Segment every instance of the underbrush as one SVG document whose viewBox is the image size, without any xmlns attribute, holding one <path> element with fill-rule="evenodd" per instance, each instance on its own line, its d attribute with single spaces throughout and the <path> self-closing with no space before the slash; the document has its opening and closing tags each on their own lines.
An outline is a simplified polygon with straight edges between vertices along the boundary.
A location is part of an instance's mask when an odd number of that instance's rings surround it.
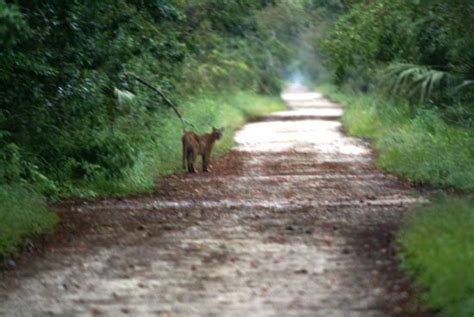
<svg viewBox="0 0 474 317">
<path fill-rule="evenodd" d="M 182 171 L 182 147 L 181 143 L 182 127 L 178 119 L 169 109 L 165 109 L 161 117 L 157 118 L 148 142 L 144 143 L 136 155 L 134 164 L 126 170 L 123 177 L 117 178 L 101 178 L 90 181 L 84 182 L 72 189 L 72 193 L 76 196 L 123 195 L 153 190 L 154 178 L 158 175 L 165 175 Z M 223 138 L 215 143 L 213 154 L 214 159 L 225 153 L 234 145 L 233 140 L 234 131 L 241 126 L 248 120 L 275 111 L 283 109 L 284 105 L 279 98 L 264 96 L 248 92 L 239 92 L 230 94 L 215 94 L 201 95 L 183 102 L 180 106 L 183 116 L 196 127 L 194 128 L 188 127 L 187 130 L 193 130 L 199 134 L 211 132 L 213 126 L 217 128 L 224 128 Z"/>
<path fill-rule="evenodd" d="M 450 187 L 467 191 L 474 191 L 474 129 L 446 123 L 440 110 L 432 109 L 414 109 L 406 104 L 401 104 L 375 96 L 360 94 L 345 94 L 338 91 L 333 86 L 323 86 L 321 90 L 332 98 L 345 106 L 342 121 L 349 134 L 370 139 L 378 154 L 376 165 L 381 168 L 398 175 L 410 181 L 429 184 L 439 187 Z"/>
<path fill-rule="evenodd" d="M 421 208 L 407 218 L 406 223 L 398 237 L 398 242 L 400 249 L 401 267 L 425 292 L 423 296 L 423 302 L 429 307 L 440 311 L 443 316 L 470 317 L 474 315 L 474 276 L 473 272 L 474 264 L 474 199 L 470 198 L 465 200 L 453 199 L 439 201 L 428 207 Z"/>
<path fill-rule="evenodd" d="M 14 253 L 18 245 L 20 245 L 24 237 L 44 233 L 50 231 L 56 224 L 58 219 L 56 215 L 48 210 L 43 197 L 32 190 L 19 186 L 10 186 L 0 185 L 0 255 L 5 254 Z"/>
</svg>

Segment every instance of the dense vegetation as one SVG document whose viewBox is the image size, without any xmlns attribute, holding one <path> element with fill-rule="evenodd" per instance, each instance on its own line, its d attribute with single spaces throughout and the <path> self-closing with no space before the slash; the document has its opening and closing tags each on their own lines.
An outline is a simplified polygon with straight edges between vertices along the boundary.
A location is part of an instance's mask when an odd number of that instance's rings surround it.
<svg viewBox="0 0 474 317">
<path fill-rule="evenodd" d="M 0 195 L 8 200 L 0 206 L 0 223 L 9 230 L 0 230 L 0 253 L 10 251 L 22 235 L 29 232 L 39 232 L 55 223 L 55 217 L 44 208 L 44 197 L 93 196 L 100 194 L 123 194 L 151 189 L 154 175 L 176 170 L 181 128 L 179 121 L 158 96 L 128 75 L 133 74 L 160 88 L 170 99 L 176 101 L 187 120 L 193 123 L 200 133 L 214 126 L 226 126 L 228 133 L 219 150 L 230 148 L 232 131 L 244 118 L 280 107 L 278 102 L 260 96 L 277 94 L 282 86 L 281 76 L 295 51 L 291 40 L 299 29 L 302 22 L 296 18 L 301 6 L 278 0 L 242 1 L 193 0 L 151 1 L 144 0 L 66 1 L 51 0 L 31 1 L 0 0 L 0 155 Z"/>
<path fill-rule="evenodd" d="M 339 18 L 334 28 L 321 44 L 326 55 L 329 68 L 333 71 L 335 84 L 347 83 L 362 90 L 384 90 L 413 104 L 418 104 L 445 109 L 472 101 L 474 82 L 474 40 L 470 35 L 473 26 L 472 15 L 474 11 L 474 4 L 467 0 L 458 0 L 447 2 L 439 0 L 396 1 L 382 0 L 368 2 L 364 1 L 352 6 L 348 13 Z"/>
<path fill-rule="evenodd" d="M 466 0 L 445 1 L 437 0 L 421 0 L 405 1 L 381 0 L 377 1 L 356 1 L 345 7 L 334 26 L 318 40 L 332 83 L 323 85 L 323 91 L 346 106 L 343 122 L 348 132 L 356 136 L 369 138 L 378 152 L 378 166 L 414 182 L 429 184 L 441 189 L 454 188 L 464 191 L 465 199 L 435 201 L 431 206 L 421 208 L 411 217 L 399 235 L 398 242 L 402 267 L 425 291 L 423 299 L 428 306 L 439 311 L 445 316 L 472 316 L 474 312 L 474 282 L 472 274 L 474 247 L 473 232 L 474 206 L 470 197 L 474 190 L 474 41 L 471 33 L 474 28 L 474 2 Z"/>
<path fill-rule="evenodd" d="M 156 121 L 169 113 L 164 103 L 126 74 L 135 73 L 157 86 L 174 99 L 184 102 L 191 96 L 203 91 L 226 89 L 246 89 L 258 92 L 279 92 L 280 85 L 279 72 L 289 53 L 279 47 L 274 54 L 270 49 L 279 45 L 278 39 L 269 39 L 263 19 L 257 19 L 257 14 L 274 1 L 187 1 L 85 1 L 81 2 L 45 1 L 23 1 L 10 3 L 2 0 L 0 4 L 2 17 L 1 78 L 1 126 L 2 180 L 8 183 L 25 180 L 49 192 L 71 192 L 79 181 L 94 181 L 98 179 L 119 180 L 136 167 L 137 161 L 145 153 L 140 153 L 153 138 L 159 138 Z M 262 42 L 275 41 L 273 45 L 255 44 L 249 37 Z M 273 64 L 269 64 L 268 56 L 272 56 Z"/>
<path fill-rule="evenodd" d="M 376 1 L 346 0 L 120 0 L 113 1 L 0 0 L 0 188 L 0 254 L 12 252 L 25 235 L 48 231 L 58 220 L 45 208 L 45 200 L 65 197 L 126 194 L 151 190 L 154 176 L 179 170 L 181 124 L 161 98 L 128 75 L 133 74 L 156 86 L 177 103 L 182 114 L 202 133 L 212 126 L 224 126 L 229 131 L 218 145 L 217 153 L 224 153 L 232 144 L 232 131 L 247 119 L 281 107 L 275 96 L 282 88 L 282 78 L 309 79 L 325 84 L 322 90 L 346 105 L 343 122 L 350 134 L 371 139 L 378 152 L 377 165 L 416 183 L 427 183 L 439 188 L 455 188 L 471 194 L 474 189 L 474 39 L 470 34 L 474 27 L 474 3 L 469 0 L 380 0 Z M 472 263 L 472 199 L 445 200 L 416 214 L 399 236 L 403 268 L 426 289 L 426 302 L 448 316 L 472 316 L 473 280 L 466 277 Z M 439 237 L 434 244 L 431 237 Z"/>
</svg>

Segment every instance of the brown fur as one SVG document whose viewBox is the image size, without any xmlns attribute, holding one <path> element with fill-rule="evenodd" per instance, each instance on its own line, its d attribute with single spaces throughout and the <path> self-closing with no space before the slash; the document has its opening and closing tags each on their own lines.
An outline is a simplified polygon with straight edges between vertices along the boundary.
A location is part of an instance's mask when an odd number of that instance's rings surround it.
<svg viewBox="0 0 474 317">
<path fill-rule="evenodd" d="M 198 155 L 202 155 L 202 168 L 203 172 L 208 172 L 211 154 L 212 149 L 215 141 L 220 139 L 222 135 L 223 129 L 219 129 L 213 128 L 212 132 L 207 134 L 199 135 L 193 132 L 188 131 L 184 133 L 182 137 L 183 155 L 182 159 L 183 169 L 187 170 L 190 173 L 195 173 L 197 172 L 194 166 L 195 161 Z"/>
</svg>

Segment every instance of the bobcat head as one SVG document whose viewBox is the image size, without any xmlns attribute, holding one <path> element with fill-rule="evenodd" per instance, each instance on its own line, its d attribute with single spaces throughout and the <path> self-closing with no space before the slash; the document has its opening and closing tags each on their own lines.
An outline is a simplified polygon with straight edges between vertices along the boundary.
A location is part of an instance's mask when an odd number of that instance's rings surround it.
<svg viewBox="0 0 474 317">
<path fill-rule="evenodd" d="M 214 127 L 212 128 L 212 132 L 211 134 L 213 138 L 213 139 L 218 140 L 221 138 L 224 130 L 224 128 L 220 128 L 220 129 Z"/>
</svg>

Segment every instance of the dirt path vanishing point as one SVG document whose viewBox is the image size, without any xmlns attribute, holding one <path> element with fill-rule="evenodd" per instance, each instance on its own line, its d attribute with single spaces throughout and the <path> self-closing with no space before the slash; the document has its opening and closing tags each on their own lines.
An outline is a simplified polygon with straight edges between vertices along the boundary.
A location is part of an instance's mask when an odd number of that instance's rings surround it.
<svg viewBox="0 0 474 317">
<path fill-rule="evenodd" d="M 365 142 L 343 135 L 338 119 L 342 112 L 341 107 L 302 87 L 294 87 L 283 95 L 290 110 L 268 116 L 241 129 L 236 136 L 237 145 L 231 153 L 214 163 L 213 170 L 207 174 L 170 176 L 159 181 L 155 194 L 133 198 L 65 204 L 59 208 L 63 223 L 45 251 L 31 260 L 24 256 L 17 268 L 6 273 L 4 286 L 0 291 L 0 315 L 15 316 L 348 316 L 425 316 L 412 301 L 412 291 L 397 269 L 391 241 L 403 213 L 423 198 L 408 186 L 374 169 L 371 163 L 372 154 Z"/>
</svg>

